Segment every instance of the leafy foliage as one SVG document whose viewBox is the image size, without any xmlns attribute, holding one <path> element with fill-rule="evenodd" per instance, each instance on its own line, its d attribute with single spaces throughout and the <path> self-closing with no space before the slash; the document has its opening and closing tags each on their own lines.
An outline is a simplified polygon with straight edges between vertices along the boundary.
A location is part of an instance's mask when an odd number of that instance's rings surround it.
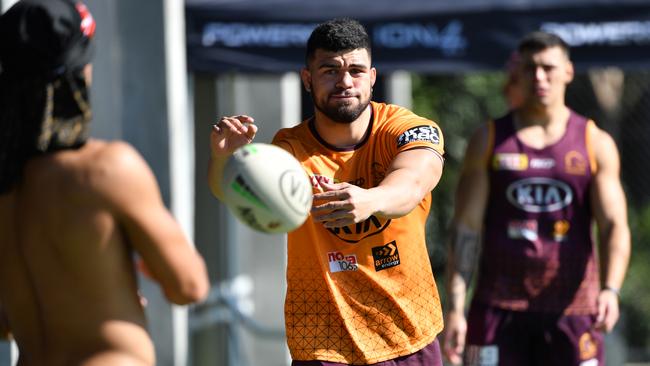
<svg viewBox="0 0 650 366">
<path fill-rule="evenodd" d="M 442 178 L 432 197 L 432 207 L 427 229 L 428 240 L 434 271 L 441 284 L 446 258 L 447 227 L 452 216 L 456 183 L 467 143 L 475 129 L 490 118 L 498 117 L 508 109 L 501 93 L 502 86 L 505 81 L 503 73 L 493 72 L 462 75 L 413 75 L 413 110 L 418 114 L 436 121 L 442 129 L 445 142 L 445 166 Z"/>
<path fill-rule="evenodd" d="M 632 208 L 630 212 L 630 224 L 633 240 L 632 254 L 627 276 L 622 291 L 621 306 L 625 316 L 623 325 L 626 338 L 631 346 L 647 350 L 650 346 L 650 294 L 648 282 L 650 275 L 650 207 L 638 209 Z"/>
</svg>

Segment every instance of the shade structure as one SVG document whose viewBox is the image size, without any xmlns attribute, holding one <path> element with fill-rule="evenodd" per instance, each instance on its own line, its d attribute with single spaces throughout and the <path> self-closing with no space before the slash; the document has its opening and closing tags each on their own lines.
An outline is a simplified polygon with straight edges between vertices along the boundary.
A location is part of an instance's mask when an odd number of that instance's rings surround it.
<svg viewBox="0 0 650 366">
<path fill-rule="evenodd" d="M 640 69 L 650 66 L 650 2 L 641 0 L 549 0 L 545 1 L 489 0 L 357 0 L 353 1 L 331 0 L 186 0 L 188 63 L 191 70 L 212 73 L 235 72 L 282 72 L 298 70 L 304 63 L 304 46 L 313 27 L 324 20 L 337 17 L 350 17 L 360 20 L 367 28 L 372 40 L 374 65 L 383 72 L 401 70 L 429 73 L 449 73 L 501 69 L 522 35 L 533 30 L 548 30 L 561 36 L 572 46 L 572 58 L 578 69 L 606 66 L 615 66 L 627 69 Z"/>
</svg>

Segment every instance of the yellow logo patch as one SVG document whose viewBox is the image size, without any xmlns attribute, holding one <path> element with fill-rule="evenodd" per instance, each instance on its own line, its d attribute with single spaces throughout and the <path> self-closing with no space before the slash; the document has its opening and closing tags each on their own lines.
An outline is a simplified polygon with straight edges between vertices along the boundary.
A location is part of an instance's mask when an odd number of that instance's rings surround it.
<svg viewBox="0 0 650 366">
<path fill-rule="evenodd" d="M 553 229 L 553 234 L 554 240 L 558 241 L 562 241 L 565 239 L 568 232 L 570 228 L 570 224 L 569 221 L 565 220 L 559 220 L 554 222 Z"/>
<path fill-rule="evenodd" d="M 594 340 L 592 336 L 589 332 L 585 332 L 579 339 L 579 345 L 580 359 L 585 360 L 590 359 L 596 357 L 597 353 L 597 349 L 598 349 L 596 341 Z"/>
<path fill-rule="evenodd" d="M 495 170 L 503 170 L 522 171 L 528 169 L 529 161 L 527 154 L 507 153 L 500 153 L 494 155 L 492 164 Z"/>
</svg>

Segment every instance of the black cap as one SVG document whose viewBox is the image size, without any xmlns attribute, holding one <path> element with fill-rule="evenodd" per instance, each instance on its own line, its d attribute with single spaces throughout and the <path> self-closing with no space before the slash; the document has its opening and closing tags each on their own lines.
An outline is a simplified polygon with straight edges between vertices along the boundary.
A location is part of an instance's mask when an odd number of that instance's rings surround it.
<svg viewBox="0 0 650 366">
<path fill-rule="evenodd" d="M 0 17 L 0 63 L 3 74 L 8 75 L 15 74 L 19 75 L 39 73 L 49 77 L 55 77 L 67 71 L 78 71 L 91 61 L 93 48 L 93 39 L 95 28 L 94 19 L 84 4 L 71 0 L 20 0 Z"/>
</svg>

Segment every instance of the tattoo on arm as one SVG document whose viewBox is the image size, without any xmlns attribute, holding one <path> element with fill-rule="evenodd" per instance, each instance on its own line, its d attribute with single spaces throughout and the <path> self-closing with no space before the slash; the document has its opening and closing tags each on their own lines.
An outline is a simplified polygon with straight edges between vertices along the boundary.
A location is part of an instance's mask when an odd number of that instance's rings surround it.
<svg viewBox="0 0 650 366">
<path fill-rule="evenodd" d="M 452 247 L 456 269 L 467 285 L 468 285 L 471 280 L 476 267 L 480 249 L 480 238 L 479 233 L 461 225 L 459 225 L 454 227 L 452 234 Z"/>
</svg>

